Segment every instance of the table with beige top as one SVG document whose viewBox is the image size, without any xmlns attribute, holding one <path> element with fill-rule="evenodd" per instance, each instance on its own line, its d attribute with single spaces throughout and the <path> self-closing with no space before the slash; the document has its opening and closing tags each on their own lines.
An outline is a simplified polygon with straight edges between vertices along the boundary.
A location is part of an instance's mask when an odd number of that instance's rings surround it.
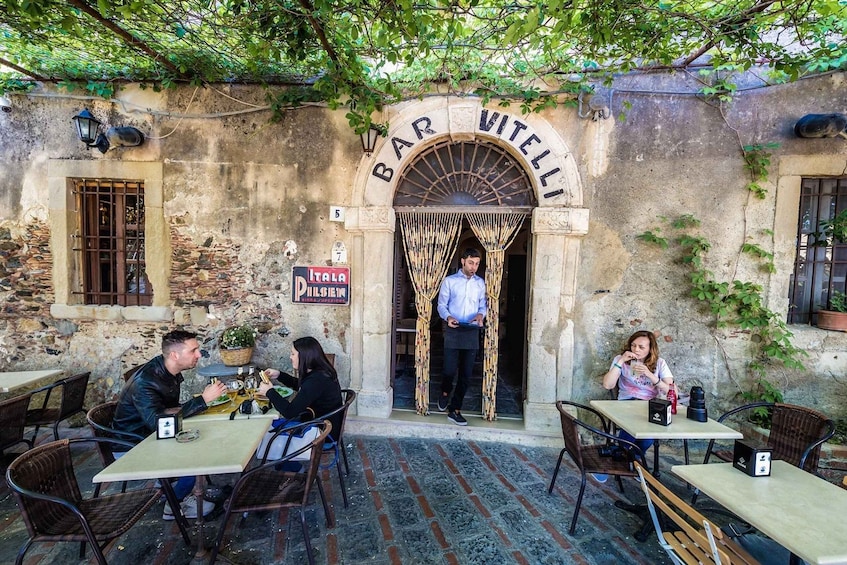
<svg viewBox="0 0 847 565">
<path fill-rule="evenodd" d="M 671 472 L 695 487 L 781 545 L 792 553 L 792 564 L 798 557 L 813 565 L 847 565 L 847 523 L 844 519 L 847 514 L 847 491 L 816 476 L 780 460 L 774 460 L 772 464 L 770 476 L 752 477 L 733 467 L 731 463 L 718 463 L 672 467 Z"/>
<path fill-rule="evenodd" d="M 262 439 L 273 421 L 269 418 L 257 418 L 233 420 L 223 419 L 200 420 L 196 418 L 183 420 L 183 430 L 191 429 L 199 432 L 199 437 L 193 441 L 181 444 L 174 439 L 157 440 L 155 432 L 149 436 L 94 477 L 93 483 L 116 482 L 138 480 L 161 479 L 193 475 L 197 477 L 194 491 L 198 506 L 196 525 L 197 529 L 197 549 L 194 560 L 204 562 L 208 561 L 208 551 L 204 544 L 202 511 L 206 475 L 240 473 L 247 467 Z M 173 510 L 178 513 L 178 507 Z"/>
<path fill-rule="evenodd" d="M 687 407 L 679 406 L 678 413 L 672 416 L 672 424 L 664 426 L 648 421 L 648 401 L 642 400 L 590 400 L 591 406 L 638 440 L 683 440 L 685 463 L 689 463 L 689 457 L 687 439 L 743 439 L 743 434 L 712 419 L 702 422 L 686 418 Z M 653 475 L 659 476 L 659 451 L 657 443 L 654 449 Z"/>
<path fill-rule="evenodd" d="M 24 387 L 36 384 L 42 380 L 62 375 L 63 371 L 59 369 L 48 369 L 46 370 L 16 371 L 4 372 L 0 372 L 0 393 L 7 393 L 12 392 Z"/>
</svg>

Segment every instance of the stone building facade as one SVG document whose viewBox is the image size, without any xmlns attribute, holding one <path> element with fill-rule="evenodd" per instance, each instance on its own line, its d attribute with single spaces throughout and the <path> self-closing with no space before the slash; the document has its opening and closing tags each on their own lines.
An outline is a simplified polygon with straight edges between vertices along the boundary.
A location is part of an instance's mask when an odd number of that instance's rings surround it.
<svg viewBox="0 0 847 565">
<path fill-rule="evenodd" d="M 604 395 L 599 380 L 631 331 L 651 329 L 682 388 L 703 385 L 714 410 L 738 403 L 741 393 L 753 389 L 750 334 L 735 328 L 717 328 L 703 305 L 689 296 L 688 272 L 670 253 L 637 238 L 662 223 L 660 218 L 692 213 L 712 247 L 705 260 L 717 280 L 746 280 L 759 284 L 768 307 L 782 316 L 788 315 L 788 289 L 794 264 L 801 180 L 847 176 L 847 142 L 840 138 L 798 139 L 792 125 L 806 113 L 847 112 L 843 73 L 776 87 L 759 88 L 752 82 L 729 104 L 703 98 L 689 76 L 663 75 L 618 77 L 612 90 L 599 89 L 588 112 L 570 103 L 534 114 L 469 97 L 437 95 L 388 107 L 376 121 L 391 123 L 372 155 L 364 155 L 342 112 L 311 106 L 289 111 L 273 124 L 259 88 L 231 85 L 155 92 L 128 85 L 111 102 L 66 94 L 47 87 L 12 97 L 13 111 L 0 117 L 0 370 L 58 367 L 92 371 L 91 402 L 117 394 L 123 371 L 157 353 L 159 336 L 178 324 L 200 332 L 207 355 L 202 364 L 218 361 L 216 339 L 225 326 L 250 320 L 262 329 L 254 362 L 287 368 L 290 338 L 314 334 L 334 356 L 343 386 L 359 391 L 355 413 L 362 419 L 385 420 L 392 416 L 398 233 L 394 203 L 399 180 L 418 155 L 444 140 L 493 144 L 522 166 L 531 183 L 535 203 L 526 223 L 526 313 L 518 320 L 501 319 L 501 325 L 521 324 L 524 337 L 522 432 L 550 436 L 558 430 L 555 399 L 586 400 Z M 68 182 L 79 178 L 143 180 L 147 270 L 153 294 L 150 306 L 91 306 L 80 294 L 78 205 Z M 836 417 L 845 417 L 847 340 L 843 334 L 792 324 L 795 343 L 808 353 L 804 370 L 769 369 L 767 376 L 792 402 L 816 406 Z M 342 305 L 295 304 L 292 300 L 292 267 L 342 265 L 350 267 L 350 303 Z M 101 156 L 78 141 L 69 120 L 85 106 L 108 124 L 137 126 L 148 137 L 142 147 L 113 149 Z M 741 146 L 774 143 L 763 200 L 750 193 Z M 767 272 L 739 250 L 750 241 L 773 255 L 774 272 Z M 343 248 L 344 262 L 332 254 Z"/>
</svg>

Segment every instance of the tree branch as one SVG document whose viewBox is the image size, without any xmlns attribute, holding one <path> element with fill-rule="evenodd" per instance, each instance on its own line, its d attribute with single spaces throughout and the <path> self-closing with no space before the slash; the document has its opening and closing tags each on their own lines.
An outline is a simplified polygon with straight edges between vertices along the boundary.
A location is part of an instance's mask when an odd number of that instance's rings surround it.
<svg viewBox="0 0 847 565">
<path fill-rule="evenodd" d="M 163 55 L 161 55 L 144 42 L 135 37 L 130 33 L 102 16 L 99 12 L 89 5 L 83 0 L 68 0 L 69 4 L 77 8 L 97 21 L 102 25 L 117 35 L 132 47 L 150 56 L 156 61 L 178 76 L 184 76 L 177 66 L 172 63 Z"/>
<path fill-rule="evenodd" d="M 315 32 L 323 48 L 329 57 L 334 63 L 338 64 L 339 60 L 333 47 L 329 42 L 322 26 L 318 20 L 313 15 L 314 8 L 308 0 L 299 0 L 299 2 L 306 12 L 306 16 L 311 26 Z"/>
<path fill-rule="evenodd" d="M 39 81 L 47 81 L 50 80 L 15 64 L 5 59 L 0 58 L 0 64 L 4 65 L 32 78 Z"/>
</svg>

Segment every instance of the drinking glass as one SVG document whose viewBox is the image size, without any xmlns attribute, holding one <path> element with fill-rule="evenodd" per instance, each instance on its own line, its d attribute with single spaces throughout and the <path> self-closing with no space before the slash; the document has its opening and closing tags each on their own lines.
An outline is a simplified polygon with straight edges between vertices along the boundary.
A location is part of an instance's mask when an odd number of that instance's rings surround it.
<svg viewBox="0 0 847 565">
<path fill-rule="evenodd" d="M 246 378 L 244 382 L 244 386 L 245 390 L 250 396 L 252 398 L 255 392 L 257 386 L 255 377 L 250 376 Z"/>
</svg>

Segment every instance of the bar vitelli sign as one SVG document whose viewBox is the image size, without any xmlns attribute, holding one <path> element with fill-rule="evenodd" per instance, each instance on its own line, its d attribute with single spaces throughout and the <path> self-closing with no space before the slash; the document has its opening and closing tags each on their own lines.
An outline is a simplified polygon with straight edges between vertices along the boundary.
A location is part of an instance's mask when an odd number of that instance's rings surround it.
<svg viewBox="0 0 847 565">
<path fill-rule="evenodd" d="M 508 114 L 482 109 L 476 127 L 475 133 L 492 135 L 507 143 L 526 158 L 532 167 L 529 172 L 533 175 L 542 189 L 551 188 L 546 192 L 542 192 L 543 198 L 552 198 L 564 193 L 564 189 L 549 186 L 563 174 L 549 145 L 534 130 L 529 124 Z M 435 119 L 424 114 L 388 137 L 387 143 L 391 151 L 381 151 L 379 156 L 386 156 L 374 165 L 371 171 L 371 175 L 387 183 L 392 181 L 398 166 L 404 157 L 412 152 L 415 146 L 426 139 L 447 132 L 439 131 L 433 126 Z"/>
</svg>

